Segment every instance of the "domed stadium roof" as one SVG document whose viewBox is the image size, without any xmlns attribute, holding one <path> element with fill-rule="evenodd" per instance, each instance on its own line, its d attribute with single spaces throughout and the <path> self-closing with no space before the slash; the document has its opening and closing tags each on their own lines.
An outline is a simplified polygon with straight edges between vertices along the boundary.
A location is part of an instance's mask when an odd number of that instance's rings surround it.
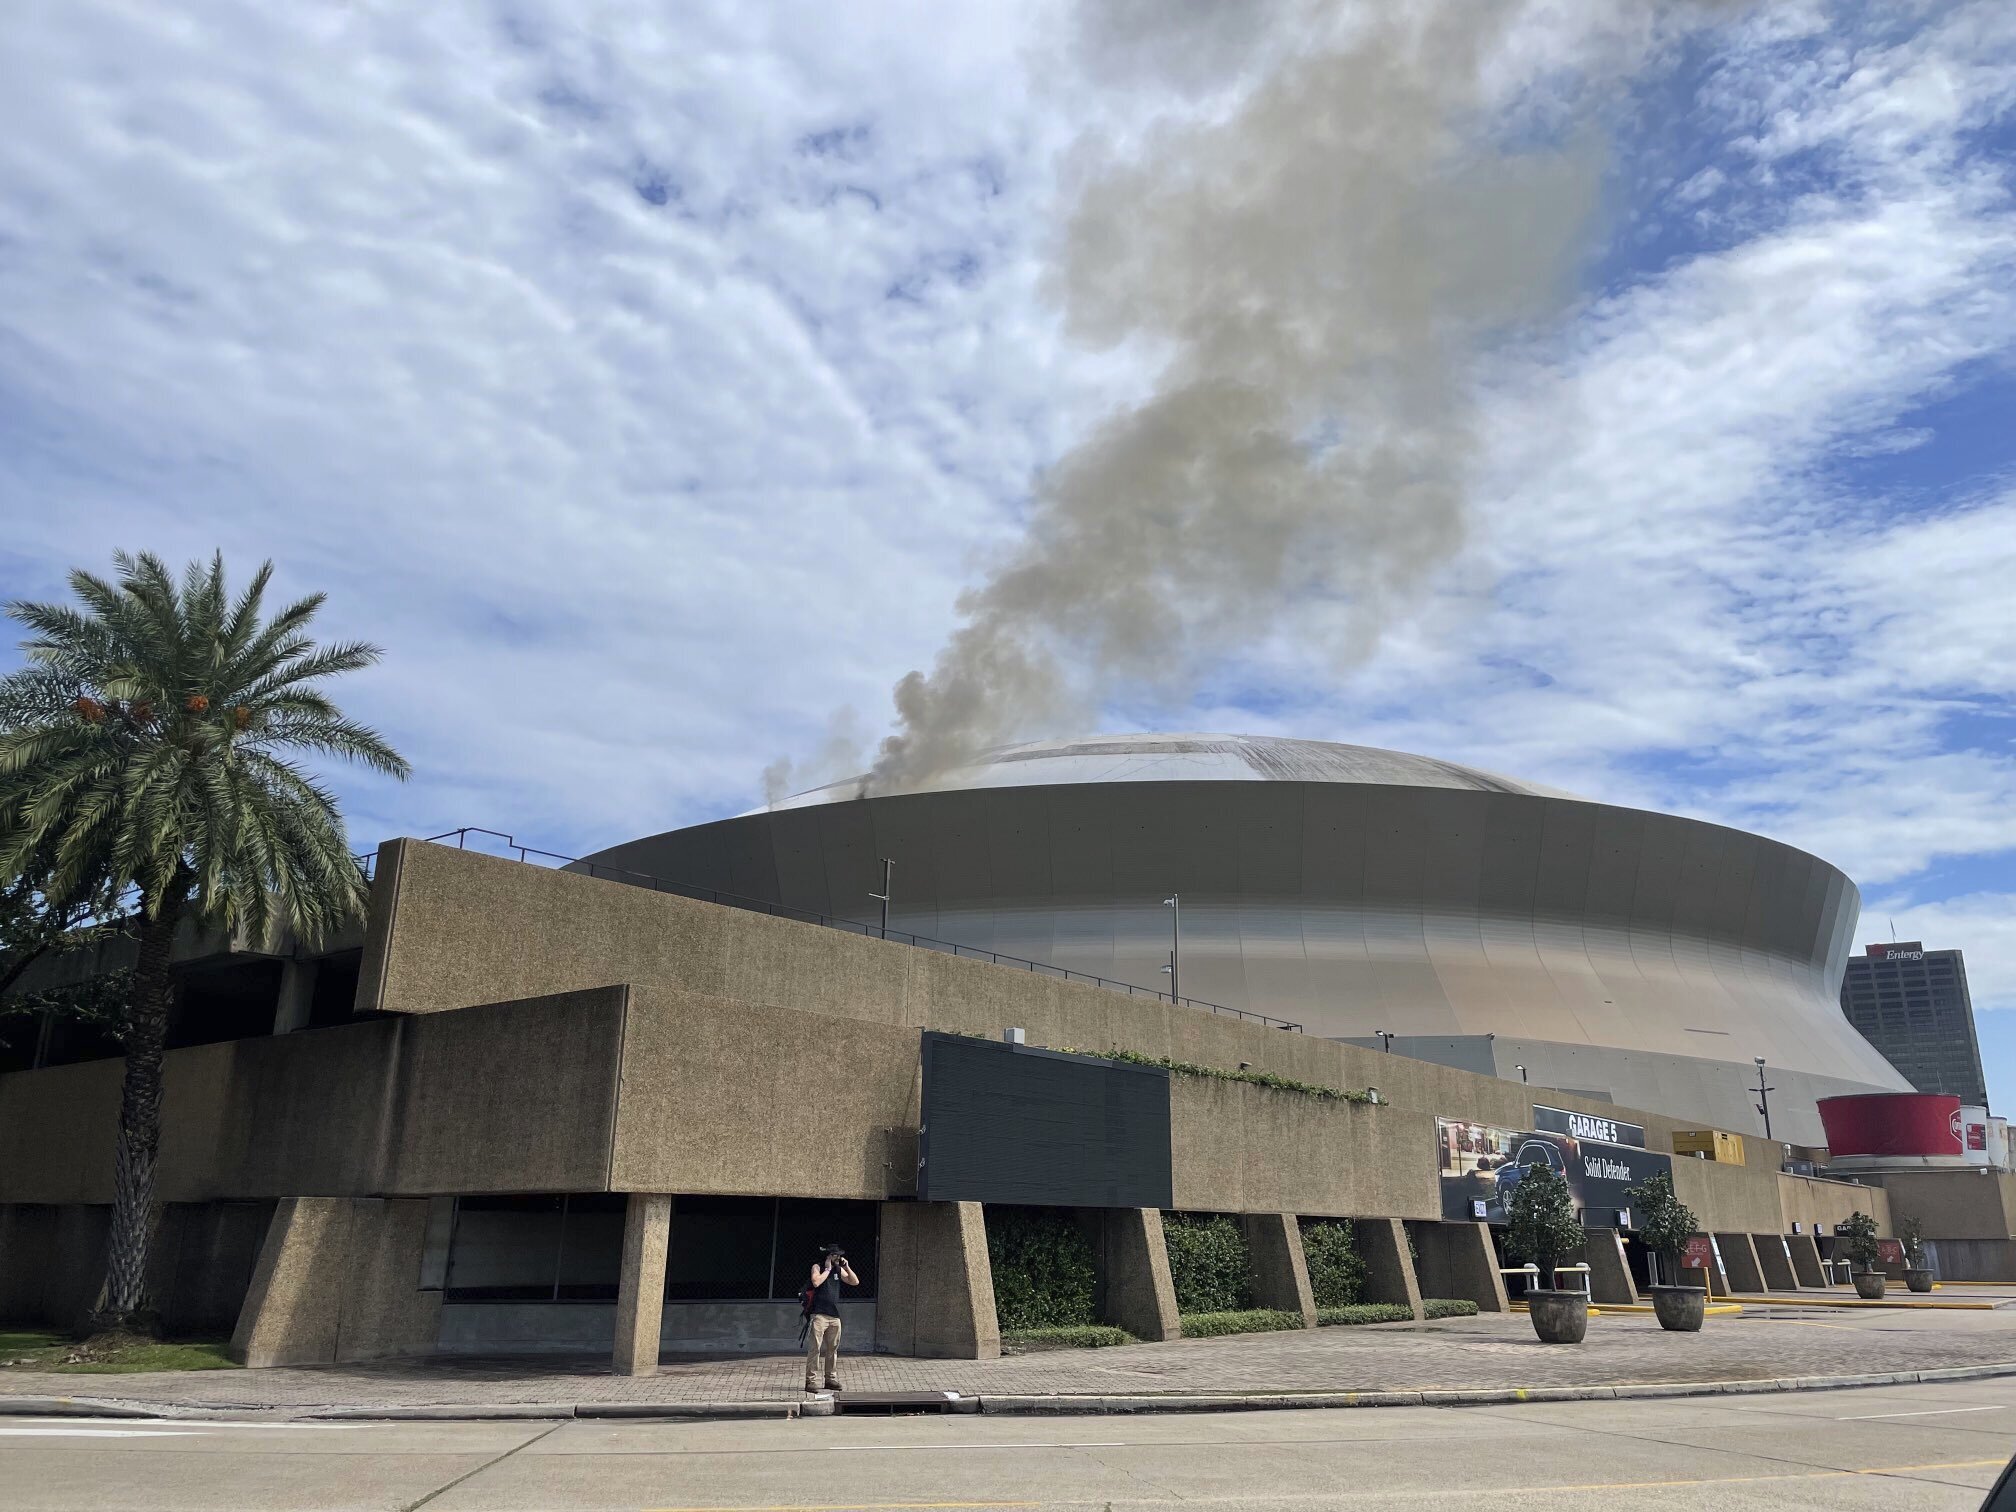
<svg viewBox="0 0 2016 1512">
<path fill-rule="evenodd" d="M 908 791 L 941 792 L 1022 786 L 1151 781 L 1298 781 L 1466 790 L 1561 798 L 1578 796 L 1439 759 L 1371 747 L 1282 737 L 1217 734 L 1142 733 L 1040 740 L 996 748 L 976 761 L 938 774 Z M 851 800 L 862 795 L 864 779 L 857 775 L 780 800 L 775 809 L 790 809 Z"/>
</svg>

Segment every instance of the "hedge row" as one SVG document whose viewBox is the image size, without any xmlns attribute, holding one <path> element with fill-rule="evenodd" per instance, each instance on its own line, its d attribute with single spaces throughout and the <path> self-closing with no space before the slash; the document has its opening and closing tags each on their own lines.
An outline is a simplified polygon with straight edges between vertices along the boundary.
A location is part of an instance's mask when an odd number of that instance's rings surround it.
<svg viewBox="0 0 2016 1512">
<path fill-rule="evenodd" d="M 1412 1309 L 1404 1304 L 1374 1302 L 1318 1308 L 1317 1319 L 1319 1326 L 1338 1326 L 1413 1321 Z"/>
<path fill-rule="evenodd" d="M 1164 1213 L 1163 1224 L 1167 1256 L 1179 1314 L 1210 1314 L 1251 1309 L 1253 1301 L 1246 1243 L 1240 1222 L 1224 1214 Z"/>
<path fill-rule="evenodd" d="M 1001 1331 L 1001 1341 L 1004 1347 L 1031 1350 L 1074 1348 L 1099 1348 L 1140 1342 L 1134 1336 L 1117 1327 L 1102 1325 L 1081 1325 L 1075 1326 L 1035 1327 Z"/>
<path fill-rule="evenodd" d="M 1479 1314 L 1479 1307 L 1475 1300 L 1430 1298 L 1424 1300 L 1424 1315 L 1428 1319 L 1475 1316 Z"/>
<path fill-rule="evenodd" d="M 1071 1210 L 988 1205 L 984 1211 L 999 1327 L 1003 1332 L 1096 1325 L 1094 1251 Z"/>
<path fill-rule="evenodd" d="M 1181 1331 L 1184 1339 L 1199 1339 L 1225 1335 L 1301 1329 L 1304 1325 L 1298 1313 L 1261 1309 L 1242 1309 L 1238 1310 L 1181 1314 Z"/>
<path fill-rule="evenodd" d="M 1356 1254 L 1354 1229 L 1350 1220 L 1330 1219 L 1305 1219 L 1300 1221 L 1300 1231 L 1313 1298 L 1319 1308 L 1346 1307 L 1359 1302 L 1366 1275 L 1365 1262 Z"/>
</svg>

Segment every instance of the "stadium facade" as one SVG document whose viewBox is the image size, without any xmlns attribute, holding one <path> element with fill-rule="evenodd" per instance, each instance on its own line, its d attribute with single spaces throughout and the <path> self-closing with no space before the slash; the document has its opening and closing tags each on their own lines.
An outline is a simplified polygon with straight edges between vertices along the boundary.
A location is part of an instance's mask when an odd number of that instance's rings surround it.
<svg viewBox="0 0 2016 1512">
<path fill-rule="evenodd" d="M 847 1349 L 975 1358 L 999 1352 L 989 1224 L 1002 1208 L 1069 1209 L 1094 1261 L 1097 1316 L 1152 1341 L 1183 1333 L 1163 1215 L 1230 1214 L 1245 1238 L 1252 1301 L 1316 1318 L 1299 1225 L 1348 1219 L 1367 1267 L 1366 1301 L 1454 1297 L 1505 1310 L 1503 1169 L 1545 1159 L 1575 1188 L 1594 1299 L 1630 1303 L 1648 1275 L 1629 1190 L 1663 1171 L 1703 1225 L 1692 1260 L 1718 1292 L 1825 1288 L 1838 1225 L 1853 1212 L 1920 1223 L 1951 1278 L 2016 1279 L 2016 1175 L 1966 1168 L 1828 1178 L 1824 1151 L 1761 1138 L 1747 1115 L 1726 1122 L 1546 1085 L 1347 1042 L 1363 1026 L 1466 1041 L 1484 1032 L 1629 1071 L 1633 1057 L 1671 1056 L 1656 1016 L 1769 1036 L 1781 1109 L 1791 1073 L 1856 1083 L 1855 1044 L 1821 1034 L 1853 888 L 1814 858 L 1730 831 L 1582 803 L 1431 763 L 1333 748 L 1180 741 L 993 764 L 1005 772 L 1084 776 L 854 802 L 839 794 L 669 838 L 745 896 L 593 859 L 570 871 L 408 838 L 379 847 L 362 931 L 323 946 L 186 933 L 176 949 L 181 998 L 167 1056 L 150 1293 L 173 1331 L 225 1331 L 248 1364 L 307 1363 L 446 1353 L 599 1350 L 617 1371 L 643 1372 L 682 1350 L 789 1350 L 798 1323 L 794 1295 L 815 1244 L 844 1241 L 865 1284 L 844 1301 Z M 102 1282 L 121 1074 L 116 1047 L 61 1039 L 49 1027 L 0 1074 L 0 1319 L 70 1324 L 89 1313 Z M 1185 900 L 1184 1002 L 1154 992 L 1163 895 Z M 878 856 L 896 860 L 895 923 L 854 906 Z M 1166 755 L 1192 769 L 1174 779 L 1092 780 Z M 118 965 L 103 954 L 47 963 L 58 976 Z M 994 952 L 943 943 L 992 922 Z M 632 864 L 668 854 L 664 838 L 614 852 Z M 1382 1024 L 1349 1017 L 1371 982 Z"/>
<path fill-rule="evenodd" d="M 1819 1144 L 1818 1098 L 1910 1086 L 1842 1017 L 1838 996 L 1860 902 L 1854 883 L 1828 862 L 1770 839 L 1698 820 L 1608 805 L 1431 758 L 1311 740 L 1153 733 L 1038 742 L 1006 748 L 904 793 L 864 798 L 861 779 L 834 783 L 760 811 L 615 846 L 588 859 L 607 876 L 632 872 L 879 928 L 883 861 L 893 862 L 892 931 L 1165 991 L 1174 935 L 1183 996 L 1301 1025 L 1305 1031 L 1517 1080 L 1661 1112 L 1758 1132 L 1756 1058 L 1766 1061 L 1777 1137 Z"/>
</svg>

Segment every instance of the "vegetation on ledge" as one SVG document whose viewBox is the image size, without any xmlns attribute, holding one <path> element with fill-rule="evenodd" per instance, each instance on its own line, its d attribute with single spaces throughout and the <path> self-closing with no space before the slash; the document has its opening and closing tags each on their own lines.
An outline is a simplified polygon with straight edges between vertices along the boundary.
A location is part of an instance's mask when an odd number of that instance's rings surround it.
<svg viewBox="0 0 2016 1512">
<path fill-rule="evenodd" d="M 1060 1053 L 1088 1056 L 1123 1063 L 1165 1069 L 1173 1074 L 1249 1084 L 1332 1101 L 1376 1105 L 1369 1091 L 1354 1091 L 1299 1081 L 1269 1072 L 1207 1066 L 1118 1049 L 1099 1050 L 1059 1047 Z"/>
</svg>

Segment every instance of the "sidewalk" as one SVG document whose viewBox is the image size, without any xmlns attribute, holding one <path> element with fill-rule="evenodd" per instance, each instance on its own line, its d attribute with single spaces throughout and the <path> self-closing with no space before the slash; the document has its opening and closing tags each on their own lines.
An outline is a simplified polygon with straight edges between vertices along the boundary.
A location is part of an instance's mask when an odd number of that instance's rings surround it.
<svg viewBox="0 0 2016 1512">
<path fill-rule="evenodd" d="M 1786 1389 L 1786 1382 L 1848 1384 L 1934 1371 L 2016 1372 L 2016 1311 L 1830 1312 L 1802 1307 L 1797 1317 L 1760 1310 L 1712 1319 L 1699 1334 L 1668 1334 L 1644 1316 L 1597 1316 L 1582 1346 L 1542 1346 L 1523 1315 L 1341 1328 L 1024 1355 L 983 1362 L 844 1355 L 842 1375 L 850 1395 L 933 1392 L 981 1399 L 982 1410 L 1114 1410 L 1115 1398 L 1152 1406 L 1237 1405 L 1237 1399 L 1320 1397 L 1344 1405 L 1352 1394 L 1483 1392 L 1497 1396 L 1653 1386 Z M 294 1414 L 307 1410 L 408 1412 L 449 1409 L 584 1410 L 727 1410 L 803 1406 L 802 1361 L 793 1355 L 667 1361 L 653 1377 L 610 1375 L 605 1356 L 415 1359 L 354 1365 L 122 1375 L 0 1371 L 0 1412 L 47 1410 L 52 1399 L 80 1399 L 138 1407 Z"/>
</svg>

